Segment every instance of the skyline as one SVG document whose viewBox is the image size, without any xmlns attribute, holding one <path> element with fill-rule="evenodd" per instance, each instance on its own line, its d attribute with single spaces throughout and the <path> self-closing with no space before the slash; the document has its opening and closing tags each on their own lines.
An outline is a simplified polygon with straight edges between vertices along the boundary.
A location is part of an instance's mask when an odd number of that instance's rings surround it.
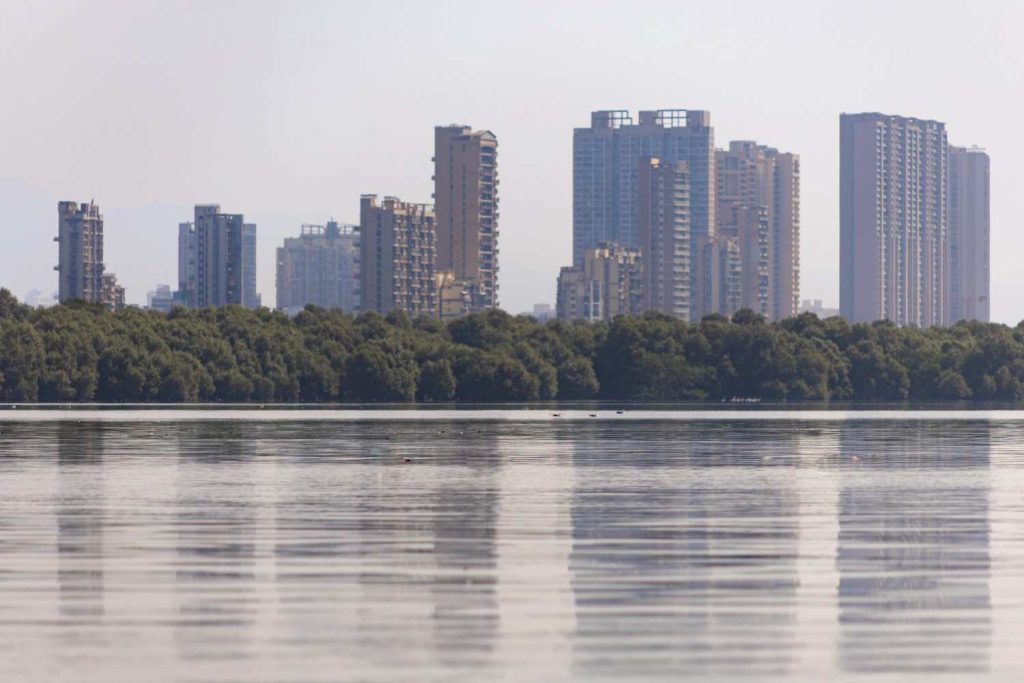
<svg viewBox="0 0 1024 683">
<path fill-rule="evenodd" d="M 174 284 L 174 258 L 140 259 L 142 251 L 172 254 L 177 227 L 197 203 L 216 202 L 260 225 L 259 290 L 267 302 L 273 291 L 273 251 L 303 223 L 358 222 L 358 195 L 367 192 L 387 193 L 414 202 L 429 202 L 433 126 L 460 122 L 494 131 L 502 142 L 501 304 L 513 313 L 553 301 L 558 269 L 571 259 L 571 134 L 597 109 L 693 108 L 711 110 L 719 149 L 732 140 L 756 139 L 799 154 L 803 165 L 801 297 L 837 305 L 839 276 L 838 117 L 842 111 L 875 111 L 945 121 L 953 145 L 986 147 L 992 159 L 993 320 L 1016 323 L 1024 315 L 1011 294 L 1023 284 L 1010 256 L 1021 244 L 1007 221 L 1014 171 L 1001 165 L 1023 144 L 1013 137 L 1006 94 L 1023 59 L 1008 27 L 1024 12 L 1007 4 L 991 6 L 985 16 L 955 6 L 916 17 L 923 3 L 889 9 L 877 2 L 855 13 L 836 4 L 787 3 L 788 13 L 760 7 L 690 8 L 642 31 L 641 40 L 618 37 L 613 22 L 563 8 L 495 8 L 486 18 L 465 16 L 458 4 L 430 10 L 395 4 L 351 14 L 344 8 L 307 3 L 283 17 L 260 6 L 197 6 L 193 16 L 178 16 L 171 6 L 62 3 L 10 8 L 13 20 L 0 29 L 1 85 L 21 95 L 18 106 L 0 110 L 0 124 L 20 135 L 9 136 L 0 167 L 0 199 L 6 208 L 0 230 L 0 282 L 21 297 L 30 289 L 54 290 L 53 207 L 58 199 L 97 200 L 105 216 L 107 270 L 115 272 L 136 304 L 159 283 Z M 517 35 L 530 17 L 542 20 L 531 52 L 499 39 Z M 927 38 L 922 60 L 913 35 L 896 35 L 911 14 Z M 355 68 L 335 50 L 355 28 L 350 55 L 367 57 Z M 371 51 L 389 31 L 402 47 L 395 56 Z M 83 35 L 111 48 L 80 56 L 73 48 Z M 677 67 L 648 56 L 671 45 L 681 56 Z M 817 44 L 819 65 L 786 57 Z M 400 11 L 422 34 L 407 26 L 381 23 L 390 11 Z M 268 53 L 230 51 L 245 38 L 255 39 Z M 55 104 L 76 97 L 94 105 L 64 113 Z M 687 56 L 710 58 L 704 69 L 688 68 Z M 954 37 L 966 47 L 952 58 L 944 52 Z M 43 56 L 39 47 L 55 41 L 69 47 Z M 458 59 L 494 44 L 476 61 Z M 401 67 L 381 86 L 381 73 Z M 435 50 L 416 60 L 418 46 Z M 86 77 L 108 71 L 101 82 Z M 829 82 L 813 81 L 831 70 Z M 561 44 L 574 39 L 571 55 Z"/>
</svg>

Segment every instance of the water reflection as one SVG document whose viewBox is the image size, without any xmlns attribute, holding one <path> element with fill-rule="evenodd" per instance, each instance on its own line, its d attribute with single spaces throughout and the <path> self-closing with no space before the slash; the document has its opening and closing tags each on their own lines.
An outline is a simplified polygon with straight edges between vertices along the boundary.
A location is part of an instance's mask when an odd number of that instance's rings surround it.
<svg viewBox="0 0 1024 683">
<path fill-rule="evenodd" d="M 786 671 L 792 656 L 795 631 L 799 502 L 791 470 L 796 465 L 794 433 L 781 434 L 763 425 L 679 425 L 654 423 L 593 429 L 591 439 L 578 438 L 574 458 L 577 480 L 572 512 L 574 541 L 571 563 L 579 629 L 576 640 L 583 672 L 672 676 L 684 672 L 698 677 L 714 673 L 779 674 Z M 749 477 L 741 475 L 743 468 L 753 468 Z"/>
<path fill-rule="evenodd" d="M 498 447 L 502 460 L 501 476 L 499 480 L 500 500 L 497 531 L 498 547 L 497 591 L 500 622 L 497 658 L 500 674 L 507 680 L 564 680 L 571 676 L 573 669 L 572 639 L 577 631 L 576 612 L 569 564 L 572 551 L 571 508 L 575 493 L 576 478 L 573 463 L 573 427 L 563 424 L 547 426 L 514 425 L 503 431 Z"/>
<path fill-rule="evenodd" d="M 888 672 L 979 672 L 988 669 L 991 631 L 989 532 L 989 455 L 992 426 L 987 422 L 973 423 L 846 423 L 841 429 L 841 449 L 846 469 L 841 490 L 838 547 L 841 664 L 846 670 Z"/>
<path fill-rule="evenodd" d="M 254 566 L 256 504 L 252 472 L 254 460 L 254 440 L 247 434 L 256 427 L 242 423 L 199 423 L 191 427 L 182 424 L 176 431 L 177 457 L 173 529 L 175 534 L 175 586 L 179 628 L 174 632 L 179 656 L 186 661 L 249 656 L 253 654 L 252 632 L 254 605 L 262 597 L 256 594 Z"/>
<path fill-rule="evenodd" d="M 501 474 L 501 455 L 497 449 L 496 430 L 477 430 L 455 436 L 458 441 L 450 441 L 445 445 L 465 458 L 458 467 L 465 470 L 456 478 L 446 476 L 432 493 L 432 500 L 424 501 L 432 513 L 433 558 L 436 564 L 436 574 L 432 586 L 435 607 L 431 619 L 440 662 L 450 665 L 474 664 L 480 666 L 488 664 L 495 644 L 498 622 L 495 573 L 497 558 L 495 535 L 498 499 L 497 481 Z M 452 431 L 465 432 L 456 428 L 452 424 Z"/>
<path fill-rule="evenodd" d="M 338 647 L 372 670 L 391 668 L 415 670 L 427 665 L 457 669 L 488 666 L 497 636 L 498 618 L 495 575 L 497 556 L 495 535 L 501 462 L 496 431 L 441 422 L 427 425 L 325 425 L 317 439 L 304 429 L 277 431 L 277 440 L 285 462 L 293 464 L 277 491 L 277 527 L 282 530 L 275 544 L 278 583 L 282 586 L 285 619 L 301 631 L 306 617 L 326 603 L 332 612 L 323 616 L 333 627 L 311 634 L 306 630 L 298 635 L 336 656 Z"/>
<path fill-rule="evenodd" d="M 558 680 L 572 678 L 822 680 L 882 673 L 907 680 L 1015 677 L 1024 552 L 1019 497 L 1024 450 L 1015 429 L 986 422 L 645 421 L 626 418 L 612 422 L 406 421 L 392 423 L 215 421 L 0 424 L 0 680 L 135 681 L 140 670 L 196 682 L 307 680 Z"/>
<path fill-rule="evenodd" d="M 104 426 L 65 422 L 55 425 L 58 482 L 57 491 L 57 539 L 59 602 L 60 616 L 69 619 L 95 619 L 104 615 L 104 506 L 105 502 L 104 481 Z"/>
</svg>

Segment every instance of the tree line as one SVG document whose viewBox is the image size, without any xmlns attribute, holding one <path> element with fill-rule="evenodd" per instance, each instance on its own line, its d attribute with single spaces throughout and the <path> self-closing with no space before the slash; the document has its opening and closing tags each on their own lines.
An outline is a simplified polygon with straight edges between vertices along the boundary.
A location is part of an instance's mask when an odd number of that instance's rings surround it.
<svg viewBox="0 0 1024 683">
<path fill-rule="evenodd" d="M 627 401 L 727 400 L 740 397 L 767 400 L 842 400 L 877 401 L 984 400 L 1018 401 L 1024 398 L 1024 327 L 964 322 L 945 328 L 898 328 L 887 322 L 851 325 L 837 317 L 822 320 L 810 313 L 773 323 L 746 309 L 729 318 L 713 314 L 693 324 L 652 313 L 597 323 L 535 320 L 494 309 L 445 323 L 429 318 L 411 319 L 403 313 L 353 315 L 310 307 L 291 318 L 278 312 L 237 307 L 191 310 L 178 307 L 167 314 L 135 308 L 114 312 L 81 301 L 39 310 L 20 304 L 7 290 L 0 290 L 0 400 L 7 402 L 468 402 L 604 399 Z"/>
</svg>

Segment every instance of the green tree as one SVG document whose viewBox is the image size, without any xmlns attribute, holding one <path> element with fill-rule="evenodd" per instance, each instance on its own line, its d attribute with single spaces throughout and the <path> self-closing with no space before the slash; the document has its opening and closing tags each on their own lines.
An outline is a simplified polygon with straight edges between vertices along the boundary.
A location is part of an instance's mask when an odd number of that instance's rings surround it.
<svg viewBox="0 0 1024 683">
<path fill-rule="evenodd" d="M 30 323 L 18 319 L 16 315 L 0 318 L 0 398 L 5 401 L 18 402 L 34 402 L 38 400 L 39 392 L 39 381 L 43 366 L 44 352 L 42 338 Z"/>
<path fill-rule="evenodd" d="M 417 399 L 421 401 L 437 401 L 442 402 L 451 401 L 456 396 L 456 379 L 452 370 L 451 362 L 446 358 L 428 361 L 421 366 L 419 383 L 417 390 Z"/>
<path fill-rule="evenodd" d="M 415 397 L 419 370 L 410 351 L 393 342 L 375 339 L 364 344 L 349 359 L 346 372 L 347 382 L 346 389 L 350 398 L 357 400 L 373 402 L 384 401 L 412 401 Z"/>
<path fill-rule="evenodd" d="M 558 390 L 558 398 L 564 400 L 571 400 L 590 399 L 596 396 L 600 390 L 600 386 L 590 360 L 579 356 L 574 356 L 565 360 L 558 368 L 557 382 Z"/>
</svg>

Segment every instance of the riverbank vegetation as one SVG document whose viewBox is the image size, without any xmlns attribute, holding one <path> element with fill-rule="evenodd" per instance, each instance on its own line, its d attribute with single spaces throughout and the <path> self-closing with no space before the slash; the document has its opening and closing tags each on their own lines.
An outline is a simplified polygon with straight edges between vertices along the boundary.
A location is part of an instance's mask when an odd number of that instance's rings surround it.
<svg viewBox="0 0 1024 683">
<path fill-rule="evenodd" d="M 997 324 L 963 323 L 947 328 L 898 328 L 887 322 L 851 325 L 839 318 L 820 319 L 809 313 L 773 324 L 746 310 L 730 319 L 712 315 L 693 325 L 656 314 L 620 318 L 609 324 L 555 321 L 544 323 L 495 310 L 444 323 L 428 318 L 412 320 L 402 313 L 353 315 L 311 308 L 292 318 L 266 309 L 252 311 L 237 307 L 197 310 L 176 309 L 168 314 L 136 309 L 113 312 L 80 302 L 39 310 L 19 304 L 9 293 L 0 289 L 0 400 L 7 402 L 179 402 L 517 401 L 596 399 L 633 400 L 726 400 L 739 397 L 767 400 L 851 400 L 864 401 L 993 400 L 1014 401 L 1024 398 L 1024 323 L 1013 328 Z"/>
</svg>

